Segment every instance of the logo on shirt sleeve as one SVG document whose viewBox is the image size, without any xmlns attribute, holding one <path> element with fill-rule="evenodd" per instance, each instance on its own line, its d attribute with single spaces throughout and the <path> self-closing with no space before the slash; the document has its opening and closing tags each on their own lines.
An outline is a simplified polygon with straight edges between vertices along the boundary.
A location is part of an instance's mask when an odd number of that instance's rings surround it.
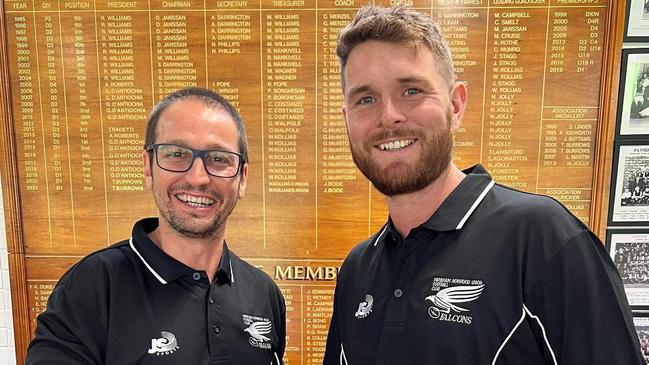
<svg viewBox="0 0 649 365">
<path fill-rule="evenodd" d="M 157 356 L 164 355 L 168 355 L 174 352 L 179 348 L 175 335 L 169 332 L 165 331 L 161 331 L 161 338 L 151 338 L 151 348 L 147 350 L 149 354 L 156 354 Z"/>
<path fill-rule="evenodd" d="M 271 333 L 272 329 L 272 323 L 269 319 L 261 317 L 243 314 L 243 324 L 248 327 L 243 330 L 250 335 L 249 341 L 250 345 L 263 349 L 270 349 L 271 345 L 270 343 L 271 339 L 265 335 Z"/>
<path fill-rule="evenodd" d="M 469 309 L 465 308 L 466 304 L 479 298 L 485 286 L 482 280 L 439 278 L 434 278 L 431 290 L 436 293 L 425 298 L 425 300 L 433 303 L 428 309 L 428 313 L 431 318 L 444 321 L 466 324 L 471 324 L 473 318 L 468 315 Z"/>
</svg>

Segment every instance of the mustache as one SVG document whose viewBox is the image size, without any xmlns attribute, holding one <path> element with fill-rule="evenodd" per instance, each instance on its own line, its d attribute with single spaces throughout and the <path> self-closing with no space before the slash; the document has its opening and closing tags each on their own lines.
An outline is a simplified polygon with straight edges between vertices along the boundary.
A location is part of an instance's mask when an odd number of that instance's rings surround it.
<svg viewBox="0 0 649 365">
<path fill-rule="evenodd" d="M 369 140 L 369 144 L 373 145 L 379 142 L 387 139 L 391 139 L 404 137 L 411 138 L 416 138 L 420 139 L 423 138 L 420 130 L 413 129 L 407 128 L 399 128 L 401 129 L 387 130 L 381 131 L 373 135 Z"/>
</svg>

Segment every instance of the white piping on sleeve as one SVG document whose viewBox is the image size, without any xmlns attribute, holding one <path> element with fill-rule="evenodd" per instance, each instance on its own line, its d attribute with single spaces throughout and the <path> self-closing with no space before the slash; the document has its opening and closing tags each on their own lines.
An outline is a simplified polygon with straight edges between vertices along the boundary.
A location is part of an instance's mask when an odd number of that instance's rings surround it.
<svg viewBox="0 0 649 365">
<path fill-rule="evenodd" d="M 459 223 L 455 230 L 457 230 L 461 229 L 473 212 L 481 202 L 484 198 L 488 192 L 493 186 L 495 183 L 494 179 L 490 181 L 490 182 L 478 197 L 470 208 Z"/>
<path fill-rule="evenodd" d="M 525 317 L 525 310 L 523 310 L 522 313 L 521 317 L 505 339 L 497 351 L 491 364 L 495 365 L 496 362 L 500 353 L 506 344 L 512 336 L 516 330 L 523 321 Z"/>
<path fill-rule="evenodd" d="M 163 284 L 167 284 L 166 280 L 165 280 L 152 268 L 138 251 L 135 247 L 132 241 L 132 236 L 129 240 L 129 244 L 132 249 L 137 255 L 151 273 L 155 276 L 157 280 Z"/>
<path fill-rule="evenodd" d="M 543 337 L 546 345 L 549 351 L 552 356 L 553 362 L 554 365 L 558 365 L 554 352 L 552 348 L 549 343 L 545 329 L 538 316 L 532 314 L 529 310 L 524 304 L 523 306 L 524 310 L 529 316 L 537 321 L 542 331 Z"/>
<path fill-rule="evenodd" d="M 374 246 L 376 247 L 380 239 L 387 229 L 388 225 L 389 224 L 386 224 L 375 241 L 373 245 Z"/>
<path fill-rule="evenodd" d="M 280 361 L 276 352 L 274 352 L 274 355 L 277 362 L 277 365 L 282 365 L 282 363 Z M 271 365 L 273 365 L 273 363 L 271 360 Z"/>
<path fill-rule="evenodd" d="M 341 346 L 340 361 L 340 365 L 347 365 L 349 365 L 348 364 L 345 353 L 344 352 L 344 348 L 342 343 L 341 341 Z M 343 360 L 344 360 L 344 364 L 343 364 Z"/>
<path fill-rule="evenodd" d="M 512 329 L 497 351 L 492 362 L 492 365 L 495 365 L 499 355 L 506 344 L 523 321 L 526 315 L 536 320 L 540 327 L 542 332 L 545 343 L 552 357 L 553 361 L 553 365 L 558 365 L 554 352 L 550 345 L 546 334 L 545 329 L 538 316 L 532 314 L 527 307 L 523 303 L 523 311 L 521 317 L 516 324 Z"/>
</svg>

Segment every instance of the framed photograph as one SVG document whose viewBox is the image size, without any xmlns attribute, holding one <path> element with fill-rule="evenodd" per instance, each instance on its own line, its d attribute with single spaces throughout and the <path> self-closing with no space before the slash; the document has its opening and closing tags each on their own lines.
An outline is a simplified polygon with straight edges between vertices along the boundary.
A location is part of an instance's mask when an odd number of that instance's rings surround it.
<svg viewBox="0 0 649 365">
<path fill-rule="evenodd" d="M 609 206 L 609 225 L 625 225 L 630 226 L 649 225 L 649 144 L 636 144 L 637 142 L 621 140 L 615 143 L 613 174 L 611 189 L 612 202 Z"/>
<path fill-rule="evenodd" d="M 633 321 L 635 329 L 639 339 L 642 355 L 644 359 L 644 364 L 649 365 L 649 313 L 646 312 L 640 313 L 633 311 Z"/>
<path fill-rule="evenodd" d="M 629 303 L 634 309 L 649 309 L 649 228 L 645 229 L 609 229 L 607 232 L 606 247 L 620 274 Z"/>
<path fill-rule="evenodd" d="M 627 0 L 625 24 L 624 42 L 644 42 L 649 41 L 649 4 L 647 0 Z"/>
<path fill-rule="evenodd" d="M 622 53 L 622 59 L 620 84 L 618 106 L 616 130 L 618 136 L 633 136 L 633 138 L 649 138 L 649 48 L 641 49 L 625 49 Z"/>
</svg>

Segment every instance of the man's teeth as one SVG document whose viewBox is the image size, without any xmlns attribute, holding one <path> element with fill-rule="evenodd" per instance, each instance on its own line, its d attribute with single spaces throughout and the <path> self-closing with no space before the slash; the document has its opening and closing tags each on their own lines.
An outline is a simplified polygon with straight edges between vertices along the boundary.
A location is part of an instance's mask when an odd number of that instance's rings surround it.
<svg viewBox="0 0 649 365">
<path fill-rule="evenodd" d="M 179 200 L 180 200 L 186 203 L 191 206 L 198 207 L 209 206 L 215 203 L 216 202 L 212 199 L 204 197 L 197 197 L 185 194 L 178 194 L 177 196 Z"/>
<path fill-rule="evenodd" d="M 384 151 L 389 151 L 398 150 L 403 148 L 414 143 L 414 139 L 406 139 L 408 140 L 404 140 L 392 141 L 387 143 L 383 143 L 379 144 L 379 148 Z"/>
</svg>

